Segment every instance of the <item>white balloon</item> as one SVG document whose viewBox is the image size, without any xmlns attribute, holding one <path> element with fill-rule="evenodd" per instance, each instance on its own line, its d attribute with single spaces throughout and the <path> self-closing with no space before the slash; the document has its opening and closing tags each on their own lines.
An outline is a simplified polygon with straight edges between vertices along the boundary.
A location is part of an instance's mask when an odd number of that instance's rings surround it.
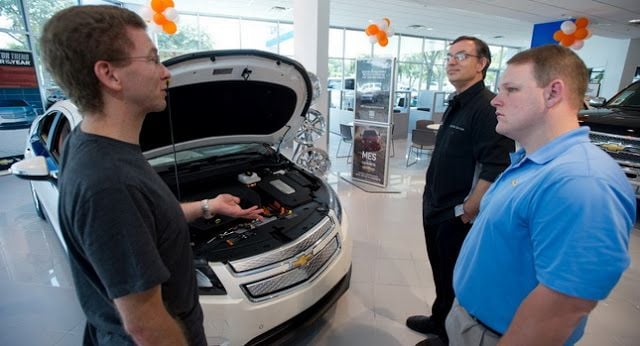
<svg viewBox="0 0 640 346">
<path fill-rule="evenodd" d="M 571 46 L 571 48 L 575 50 L 579 50 L 583 47 L 584 43 L 584 41 L 582 40 L 576 40 Z"/>
<path fill-rule="evenodd" d="M 376 24 L 379 28 L 379 29 L 384 31 L 385 30 L 388 28 L 387 22 L 385 20 L 381 20 L 381 21 L 376 22 Z"/>
<path fill-rule="evenodd" d="M 142 19 L 148 22 L 151 21 L 153 16 L 154 12 L 150 7 L 145 7 L 147 6 L 140 8 L 139 14 Z"/>
<path fill-rule="evenodd" d="M 155 34 L 163 32 L 163 30 L 162 26 L 159 25 L 154 22 L 153 22 L 148 25 L 148 31 L 153 34 Z"/>
<path fill-rule="evenodd" d="M 167 7 L 163 12 L 163 14 L 168 20 L 172 21 L 176 20 L 175 19 L 178 15 L 177 11 L 172 7 Z"/>
<path fill-rule="evenodd" d="M 565 34 L 570 35 L 574 33 L 576 29 L 576 27 L 575 22 L 567 20 L 569 21 L 564 21 L 561 25 L 561 29 Z"/>
<path fill-rule="evenodd" d="M 180 22 L 180 17 L 177 13 L 175 17 L 173 20 L 174 23 L 177 24 Z"/>
<path fill-rule="evenodd" d="M 371 44 L 375 44 L 377 41 L 377 36 L 375 35 L 372 35 L 368 36 L 369 41 Z"/>
<path fill-rule="evenodd" d="M 389 27 L 386 32 L 387 32 L 387 36 L 388 38 L 392 37 L 395 33 L 395 32 L 394 28 L 390 27 Z"/>
</svg>

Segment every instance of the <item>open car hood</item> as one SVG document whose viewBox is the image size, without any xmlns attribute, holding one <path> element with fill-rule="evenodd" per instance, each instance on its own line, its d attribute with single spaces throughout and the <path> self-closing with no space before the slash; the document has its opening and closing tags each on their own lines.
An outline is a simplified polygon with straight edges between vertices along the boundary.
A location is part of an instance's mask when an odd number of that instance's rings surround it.
<svg viewBox="0 0 640 346">
<path fill-rule="evenodd" d="M 176 57 L 164 62 L 171 73 L 166 110 L 147 115 L 140 136 L 141 147 L 148 158 L 169 153 L 207 145 L 255 142 L 276 145 L 293 138 L 304 119 L 312 100 L 312 85 L 308 74 L 301 64 L 291 59 L 271 53 L 257 50 L 224 50 L 193 53 Z"/>
</svg>

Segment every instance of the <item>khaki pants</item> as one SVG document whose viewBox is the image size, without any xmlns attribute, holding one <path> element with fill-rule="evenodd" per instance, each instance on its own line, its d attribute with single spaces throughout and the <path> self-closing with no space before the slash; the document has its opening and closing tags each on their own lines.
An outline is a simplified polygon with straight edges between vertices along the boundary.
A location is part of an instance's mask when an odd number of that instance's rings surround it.
<svg viewBox="0 0 640 346">
<path fill-rule="evenodd" d="M 465 309 L 459 305 L 456 298 L 446 320 L 446 329 L 450 346 L 496 346 L 500 337 L 485 327 L 467 313 Z"/>
</svg>

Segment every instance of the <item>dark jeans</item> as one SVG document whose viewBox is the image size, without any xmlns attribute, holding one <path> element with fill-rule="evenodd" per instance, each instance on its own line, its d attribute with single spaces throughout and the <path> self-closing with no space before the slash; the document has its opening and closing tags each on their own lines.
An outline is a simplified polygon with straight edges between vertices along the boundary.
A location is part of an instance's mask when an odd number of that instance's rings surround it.
<svg viewBox="0 0 640 346">
<path fill-rule="evenodd" d="M 452 283 L 454 267 L 463 242 L 472 225 L 470 224 L 464 224 L 459 217 L 458 217 L 435 224 L 429 224 L 423 222 L 425 233 L 427 252 L 431 266 L 436 289 L 436 298 L 433 304 L 431 318 L 435 324 L 444 330 L 445 320 L 452 306 L 455 296 Z"/>
</svg>

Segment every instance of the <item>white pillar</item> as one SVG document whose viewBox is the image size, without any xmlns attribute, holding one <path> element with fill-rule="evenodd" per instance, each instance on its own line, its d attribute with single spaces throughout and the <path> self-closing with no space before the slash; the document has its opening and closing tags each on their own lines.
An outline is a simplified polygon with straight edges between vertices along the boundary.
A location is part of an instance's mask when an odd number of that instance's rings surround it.
<svg viewBox="0 0 640 346">
<path fill-rule="evenodd" d="M 328 144 L 329 114 L 327 86 L 326 85 L 328 78 L 328 48 L 329 26 L 329 0 L 293 0 L 294 40 L 294 53 L 295 59 L 301 63 L 307 70 L 316 74 L 321 83 L 322 93 L 320 97 L 315 103 L 314 107 L 324 115 L 326 122 L 326 131 L 324 136 L 314 143 L 314 146 L 327 150 Z"/>
</svg>

